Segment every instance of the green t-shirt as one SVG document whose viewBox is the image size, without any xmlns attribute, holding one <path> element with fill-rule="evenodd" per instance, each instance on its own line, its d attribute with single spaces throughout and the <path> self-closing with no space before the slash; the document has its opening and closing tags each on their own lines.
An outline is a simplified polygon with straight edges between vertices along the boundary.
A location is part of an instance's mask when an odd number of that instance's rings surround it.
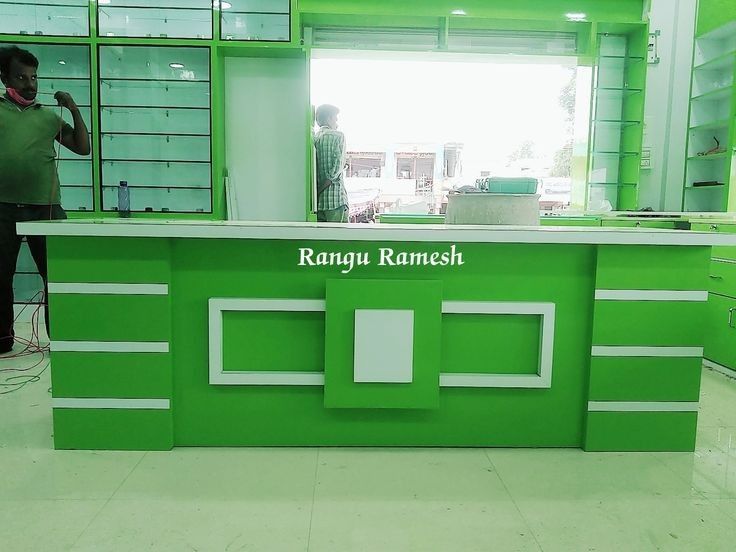
<svg viewBox="0 0 736 552">
<path fill-rule="evenodd" d="M 68 124 L 53 110 L 35 104 L 24 109 L 5 97 L 0 97 L 0 202 L 9 203 L 43 205 L 60 204 L 60 188 L 56 165 L 55 138 Z"/>
</svg>

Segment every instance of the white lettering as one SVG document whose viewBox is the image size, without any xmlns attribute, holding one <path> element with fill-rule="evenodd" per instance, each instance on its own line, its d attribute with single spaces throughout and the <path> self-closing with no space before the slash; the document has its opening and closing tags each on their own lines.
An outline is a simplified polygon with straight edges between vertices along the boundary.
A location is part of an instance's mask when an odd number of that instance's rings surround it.
<svg viewBox="0 0 736 552">
<path fill-rule="evenodd" d="M 454 243 L 451 247 L 452 260 L 451 264 L 455 266 L 455 261 L 457 261 L 457 265 L 461 266 L 464 264 L 463 257 L 461 251 L 459 254 L 456 250 L 456 246 Z"/>
<path fill-rule="evenodd" d="M 379 266 L 396 266 L 396 264 L 392 259 L 394 252 L 391 248 L 380 248 L 379 251 L 380 253 Z"/>
<path fill-rule="evenodd" d="M 298 266 L 304 266 L 308 265 L 311 266 L 315 266 L 314 262 L 311 258 L 314 253 L 313 249 L 307 248 L 299 248 L 300 256 L 300 261 Z"/>
<path fill-rule="evenodd" d="M 430 261 L 429 261 L 432 266 L 436 266 L 439 264 L 438 259 L 440 255 L 439 252 L 433 252 L 430 257 Z"/>
</svg>

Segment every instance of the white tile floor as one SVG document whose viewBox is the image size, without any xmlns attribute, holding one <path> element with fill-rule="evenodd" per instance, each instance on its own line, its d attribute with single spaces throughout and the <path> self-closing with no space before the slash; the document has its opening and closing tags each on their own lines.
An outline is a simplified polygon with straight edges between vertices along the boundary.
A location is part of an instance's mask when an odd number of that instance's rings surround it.
<svg viewBox="0 0 736 552">
<path fill-rule="evenodd" d="M 736 550 L 736 381 L 704 370 L 698 446 L 695 454 L 592 454 L 577 450 L 383 449 L 179 449 L 169 452 L 52 451 L 49 370 L 38 381 L 0 398 L 0 551 L 275 551 L 501 551 L 661 551 L 716 552 Z M 0 360 L 0 370 L 18 366 L 18 361 Z M 0 384 L 7 383 L 9 373 L 0 371 Z M 0 385 L 0 392 L 13 388 Z"/>
</svg>

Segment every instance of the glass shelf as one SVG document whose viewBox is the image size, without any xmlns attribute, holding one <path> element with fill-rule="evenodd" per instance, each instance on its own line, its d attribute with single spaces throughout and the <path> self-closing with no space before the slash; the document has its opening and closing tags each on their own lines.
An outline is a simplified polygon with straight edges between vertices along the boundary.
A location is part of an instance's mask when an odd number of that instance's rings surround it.
<svg viewBox="0 0 736 552">
<path fill-rule="evenodd" d="M 645 58 L 640 56 L 628 56 L 623 54 L 621 55 L 601 55 L 597 57 L 600 59 L 613 59 L 628 60 L 633 61 L 640 62 L 645 60 Z"/>
<path fill-rule="evenodd" d="M 221 39 L 226 40 L 258 41 L 275 42 L 289 42 L 291 38 L 290 0 L 228 0 L 230 7 L 221 9 Z"/>
<path fill-rule="evenodd" d="M 617 183 L 595 182 L 590 182 L 589 185 L 591 186 L 614 187 L 634 187 L 638 185 L 635 183 Z"/>
<path fill-rule="evenodd" d="M 46 0 L 39 2 L 32 0 L 0 0 L 0 34 L 47 36 L 72 36 L 89 37 L 89 3 L 82 0 Z"/>
<path fill-rule="evenodd" d="M 687 158 L 691 161 L 694 160 L 713 160 L 726 159 L 728 155 L 728 152 L 722 152 L 722 153 L 707 155 L 697 156 L 693 156 Z"/>
<path fill-rule="evenodd" d="M 610 151 L 612 152 L 604 151 L 593 151 L 592 154 L 595 155 L 602 155 L 609 156 L 626 157 L 637 156 L 641 154 L 638 152 L 620 152 Z"/>
<path fill-rule="evenodd" d="M 694 101 L 702 100 L 700 101 L 716 101 L 730 98 L 733 92 L 733 85 L 723 86 L 697 96 L 693 96 L 692 99 Z"/>
<path fill-rule="evenodd" d="M 730 124 L 730 120 L 722 120 L 720 121 L 715 121 L 710 123 L 706 123 L 690 127 L 690 130 L 694 131 L 695 130 L 708 130 L 717 129 L 728 128 Z"/>
<path fill-rule="evenodd" d="M 154 187 L 148 188 L 136 187 L 130 189 L 130 204 L 132 212 L 158 212 L 181 213 L 204 213 L 211 212 L 211 192 L 210 188 L 187 189 L 165 188 Z M 118 186 L 103 186 L 103 204 L 108 211 L 117 211 Z"/>
<path fill-rule="evenodd" d="M 111 36 L 141 38 L 169 38 L 212 39 L 212 0 L 157 0 L 154 6 L 146 5 L 146 0 L 115 0 L 107 4 L 98 4 L 98 26 L 100 36 Z"/>
<path fill-rule="evenodd" d="M 725 69 L 733 68 L 736 63 L 736 51 L 731 51 L 708 61 L 694 67 L 694 71 L 715 71 Z"/>
<path fill-rule="evenodd" d="M 595 90 L 599 92 L 612 93 L 635 94 L 642 93 L 643 89 L 638 88 L 616 87 L 597 87 Z"/>
<path fill-rule="evenodd" d="M 600 120 L 596 120 L 592 121 L 596 124 L 601 124 L 619 126 L 633 126 L 640 125 L 642 121 L 624 120 L 614 120 L 602 119 Z"/>
</svg>

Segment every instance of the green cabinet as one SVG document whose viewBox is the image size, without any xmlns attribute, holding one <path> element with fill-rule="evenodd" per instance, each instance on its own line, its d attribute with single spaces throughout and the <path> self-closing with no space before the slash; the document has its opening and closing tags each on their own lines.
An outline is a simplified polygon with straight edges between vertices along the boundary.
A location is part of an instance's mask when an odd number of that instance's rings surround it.
<svg viewBox="0 0 736 552">
<path fill-rule="evenodd" d="M 710 293 L 708 305 L 707 329 L 705 353 L 706 359 L 736 371 L 736 298 Z"/>
</svg>

